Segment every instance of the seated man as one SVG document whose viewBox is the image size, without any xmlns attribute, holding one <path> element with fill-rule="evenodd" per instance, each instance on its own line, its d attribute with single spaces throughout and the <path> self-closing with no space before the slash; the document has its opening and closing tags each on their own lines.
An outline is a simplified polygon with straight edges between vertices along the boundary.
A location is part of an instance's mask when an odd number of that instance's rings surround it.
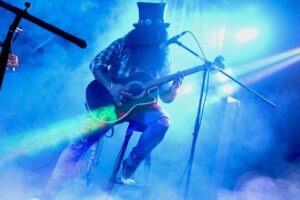
<svg viewBox="0 0 300 200">
<path fill-rule="evenodd" d="M 126 79 L 139 73 L 143 73 L 154 79 L 162 77 L 172 72 L 167 58 L 168 54 L 168 48 L 161 44 L 167 41 L 168 37 L 167 30 L 170 24 L 164 23 L 165 3 L 150 3 L 138 2 L 139 13 L 139 22 L 134 24 L 135 28 L 124 37 L 118 39 L 98 54 L 90 64 L 90 68 L 95 78 L 94 84 L 98 87 L 104 89 L 103 92 L 95 90 L 89 94 L 87 91 L 87 96 L 93 99 L 88 101 L 96 102 L 106 101 L 115 103 L 116 107 L 120 106 L 121 104 L 126 105 L 125 99 L 130 99 L 133 95 L 127 86 L 117 81 Z M 125 121 L 133 121 L 145 128 L 139 139 L 138 143 L 132 150 L 129 156 L 123 161 L 122 170 L 122 181 L 126 184 L 131 184 L 135 182 L 130 178 L 140 163 L 162 140 L 170 125 L 170 116 L 157 104 L 156 95 L 153 102 L 149 105 L 140 109 L 132 110 L 126 118 L 122 118 L 122 114 L 118 113 L 109 118 L 109 122 L 105 123 L 105 120 L 97 122 L 97 117 L 88 120 L 87 130 L 88 134 L 84 135 L 69 144 L 60 156 L 53 173 L 44 191 L 45 199 L 51 199 L 59 190 L 65 181 L 72 176 L 77 162 L 89 147 L 96 142 L 115 124 Z M 173 101 L 177 93 L 178 88 L 181 83 L 180 77 L 171 84 L 160 85 L 157 93 L 161 100 L 168 103 Z M 92 113 L 96 110 L 95 106 L 89 105 Z"/>
</svg>

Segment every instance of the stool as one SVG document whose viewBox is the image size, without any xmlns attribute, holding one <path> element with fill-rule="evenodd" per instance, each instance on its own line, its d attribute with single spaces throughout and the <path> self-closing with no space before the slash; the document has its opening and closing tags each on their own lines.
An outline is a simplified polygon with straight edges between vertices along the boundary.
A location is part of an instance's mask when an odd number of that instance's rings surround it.
<svg viewBox="0 0 300 200">
<path fill-rule="evenodd" d="M 116 178 L 117 175 L 120 169 L 126 150 L 130 139 L 134 131 L 138 131 L 139 132 L 143 131 L 144 129 L 143 127 L 141 131 L 141 127 L 138 124 L 134 122 L 130 122 L 127 128 L 124 140 L 118 155 L 115 162 L 114 167 L 108 182 L 105 188 L 105 191 L 108 195 L 111 192 L 115 184 L 115 183 L 122 184 L 122 182 Z M 146 176 L 145 174 L 145 179 L 148 179 L 148 175 L 150 171 L 151 165 L 151 159 L 149 154 L 145 159 L 145 168 L 146 168 L 148 172 Z"/>
</svg>

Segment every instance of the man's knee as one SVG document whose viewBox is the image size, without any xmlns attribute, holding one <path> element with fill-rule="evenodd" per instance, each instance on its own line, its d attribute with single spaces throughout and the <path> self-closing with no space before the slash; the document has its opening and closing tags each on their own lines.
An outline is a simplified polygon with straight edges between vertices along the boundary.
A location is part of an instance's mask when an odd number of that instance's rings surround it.
<svg viewBox="0 0 300 200">
<path fill-rule="evenodd" d="M 165 115 L 161 116 L 158 120 L 158 124 L 163 126 L 167 128 L 171 125 L 171 120 L 169 116 Z"/>
<path fill-rule="evenodd" d="M 153 133 L 160 138 L 163 138 L 165 135 L 167 131 L 168 130 L 171 123 L 171 121 L 169 117 L 167 116 L 161 116 L 160 118 L 149 126 L 150 129 L 150 127 L 153 128 L 155 131 Z"/>
</svg>

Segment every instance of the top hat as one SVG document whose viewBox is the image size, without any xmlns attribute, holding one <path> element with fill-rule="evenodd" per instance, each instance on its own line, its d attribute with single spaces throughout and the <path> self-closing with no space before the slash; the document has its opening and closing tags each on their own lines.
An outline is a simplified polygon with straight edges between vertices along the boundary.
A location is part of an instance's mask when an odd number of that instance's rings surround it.
<svg viewBox="0 0 300 200">
<path fill-rule="evenodd" d="M 165 14 L 166 10 L 166 3 L 154 3 L 142 2 L 138 2 L 137 4 L 139 11 L 139 22 L 132 25 L 137 28 L 140 27 L 152 26 L 154 25 L 163 27 L 168 28 L 170 25 L 170 23 L 164 23 Z"/>
</svg>

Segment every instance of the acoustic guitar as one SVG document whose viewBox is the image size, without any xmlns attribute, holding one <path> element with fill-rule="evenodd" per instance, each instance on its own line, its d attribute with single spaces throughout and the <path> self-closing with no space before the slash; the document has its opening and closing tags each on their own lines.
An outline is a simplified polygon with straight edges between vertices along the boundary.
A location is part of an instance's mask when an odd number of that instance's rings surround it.
<svg viewBox="0 0 300 200">
<path fill-rule="evenodd" d="M 86 91 L 86 105 L 91 114 L 100 122 L 107 123 L 119 123 L 125 120 L 134 113 L 144 109 L 152 106 L 157 102 L 158 90 L 159 86 L 171 81 L 175 80 L 178 76 L 186 76 L 203 70 L 203 66 L 197 66 L 192 68 L 169 75 L 158 79 L 154 79 L 148 74 L 143 72 L 139 72 L 130 77 L 124 79 L 120 79 L 112 80 L 116 83 L 124 85 L 132 95 L 132 96 L 124 98 L 119 102 L 115 101 L 106 88 L 100 83 L 96 80 L 94 80 L 87 86 Z"/>
</svg>

